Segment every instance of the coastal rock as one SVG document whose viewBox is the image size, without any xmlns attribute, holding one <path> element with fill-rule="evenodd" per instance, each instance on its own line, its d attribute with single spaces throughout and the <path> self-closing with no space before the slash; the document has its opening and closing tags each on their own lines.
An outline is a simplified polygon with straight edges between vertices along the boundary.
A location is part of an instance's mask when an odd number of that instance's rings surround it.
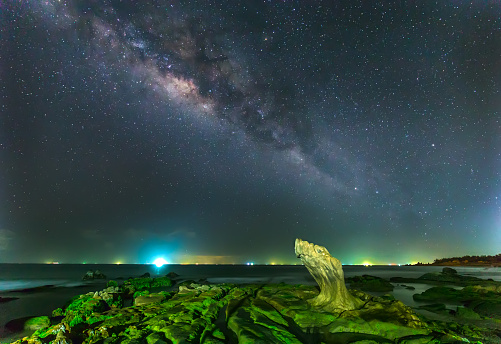
<svg viewBox="0 0 501 344">
<path fill-rule="evenodd" d="M 24 324 L 24 329 L 27 330 L 33 330 L 33 331 L 42 329 L 47 328 L 48 328 L 51 324 L 50 320 L 48 316 L 38 316 L 40 317 L 36 317 L 28 319 Z"/>
<path fill-rule="evenodd" d="M 296 239 L 295 244 L 295 254 L 301 260 L 320 287 L 320 295 L 309 301 L 313 305 L 331 311 L 337 310 L 338 311 L 357 309 L 364 303 L 350 294 L 345 286 L 344 274 L 341 263 L 338 259 L 332 257 L 326 248 L 321 246 L 309 243 L 300 239 Z"/>
<path fill-rule="evenodd" d="M 447 309 L 445 304 L 441 303 L 435 303 L 433 304 L 429 304 L 420 306 L 419 308 L 422 309 L 427 310 L 431 312 L 438 313 L 442 313 L 447 312 Z"/>
<path fill-rule="evenodd" d="M 475 320 L 483 318 L 480 315 L 471 309 L 464 307 L 457 307 L 457 309 L 455 315 L 456 317 L 466 319 L 475 319 Z"/>
<path fill-rule="evenodd" d="M 458 285 L 465 285 L 470 284 L 473 282 L 484 281 L 481 279 L 476 277 L 459 275 L 454 273 L 446 272 L 448 273 L 441 272 L 439 273 L 427 273 L 418 278 L 418 279 L 426 281 L 432 281 L 446 283 L 452 283 Z"/>
<path fill-rule="evenodd" d="M 118 287 L 118 282 L 117 282 L 114 280 L 109 280 L 107 283 L 107 287 Z"/>
<path fill-rule="evenodd" d="M 334 341 L 335 337 L 341 338 L 351 332 L 358 332 L 344 342 L 358 341 L 371 336 L 380 342 L 413 335 L 426 335 L 430 332 L 424 322 L 408 307 L 399 301 L 372 296 L 360 291 L 352 291 L 357 299 L 364 300 L 364 304 L 360 309 L 348 310 L 338 313 L 327 312 L 317 307 L 312 307 L 309 301 L 317 295 L 318 291 L 313 286 L 301 286 L 272 285 L 263 287 L 257 293 L 256 298 L 265 301 L 272 309 L 277 311 L 278 317 L 267 312 L 266 317 L 289 328 L 290 321 L 285 319 L 291 319 L 293 323 L 307 333 L 311 329 L 321 329 L 325 334 L 319 334 L 315 339 L 309 338 L 310 342 Z M 302 340 L 304 333 L 294 333 L 296 337 Z M 330 337 L 335 334 L 334 338 Z"/>
<path fill-rule="evenodd" d="M 406 289 L 409 290 L 415 290 L 415 287 L 402 284 L 401 286 Z"/>
<path fill-rule="evenodd" d="M 52 317 L 64 317 L 64 310 L 62 308 L 58 308 L 52 311 Z"/>
<path fill-rule="evenodd" d="M 66 323 L 70 325 L 70 326 L 74 326 L 80 323 L 84 323 L 89 321 L 94 313 L 101 313 L 110 309 L 109 305 L 103 300 L 94 298 L 94 293 L 90 292 L 90 293 L 78 296 L 72 299 L 68 306 L 66 308 L 64 312 L 65 316 L 61 323 Z"/>
<path fill-rule="evenodd" d="M 94 279 L 106 279 L 106 275 L 105 275 L 99 270 L 95 270 L 94 273 Z"/>
<path fill-rule="evenodd" d="M 70 334 L 67 332 L 63 330 L 62 330 L 57 333 L 56 337 L 53 342 L 55 344 L 72 344 L 73 342 L 70 337 Z"/>
<path fill-rule="evenodd" d="M 457 270 L 453 269 L 454 268 L 444 267 L 442 270 L 442 274 L 451 275 L 455 275 L 457 274 Z"/>
<path fill-rule="evenodd" d="M 469 297 L 460 291 L 450 287 L 433 287 L 428 289 L 424 292 L 419 294 L 413 294 L 413 300 L 421 302 L 432 302 L 461 303 L 464 299 Z"/>
<path fill-rule="evenodd" d="M 477 313 L 483 316 L 488 318 L 501 320 L 501 298 L 492 298 L 488 297 L 478 300 L 476 300 L 470 303 L 466 303 L 465 305 L 472 310 Z"/>
<path fill-rule="evenodd" d="M 147 344 L 168 344 L 166 340 L 165 342 L 165 335 L 164 335 L 161 333 L 156 332 L 147 336 L 146 339 Z"/>
<path fill-rule="evenodd" d="M 19 299 L 20 298 L 14 297 L 0 297 L 0 303 L 4 303 L 12 301 Z"/>
<path fill-rule="evenodd" d="M 455 323 L 445 326 L 440 323 L 428 323 L 419 318 L 411 309 L 400 302 L 389 297 L 375 297 L 361 291 L 348 292 L 364 303 L 359 309 L 332 312 L 313 306 L 309 301 L 316 298 L 320 291 L 314 286 L 279 284 L 238 286 L 228 284 L 206 285 L 191 283 L 178 291 L 161 292 L 162 296 L 155 302 L 119 309 L 110 309 L 93 303 L 99 301 L 86 294 L 75 298 L 64 313 L 81 314 L 82 322 L 67 317 L 59 324 L 38 331 L 30 337 L 19 340 L 17 344 L 46 343 L 97 343 L 199 343 L 212 344 L 233 343 L 398 343 L 454 343 L 481 340 L 492 337 L 494 332 L 481 331 L 475 327 Z"/>
<path fill-rule="evenodd" d="M 170 272 L 165 276 L 170 278 L 173 279 L 179 277 L 180 275 L 174 272 Z"/>
<path fill-rule="evenodd" d="M 134 305 L 137 306 L 141 306 L 150 304 L 155 303 L 159 303 L 165 300 L 166 296 L 162 294 L 158 293 L 153 293 L 151 294 L 145 295 L 141 295 L 139 296 L 134 299 Z"/>
<path fill-rule="evenodd" d="M 472 276 L 459 275 L 456 270 L 451 268 L 446 267 L 440 272 L 426 273 L 417 278 L 393 277 L 389 280 L 394 283 L 415 283 L 439 285 L 452 285 L 465 287 L 468 286 L 478 285 L 479 287 L 492 288 L 498 288 L 501 292 L 501 282 L 490 280 L 486 280 Z"/>
<path fill-rule="evenodd" d="M 367 275 L 361 275 L 363 276 L 358 276 L 347 278 L 346 277 L 345 281 L 350 284 L 350 288 L 357 289 L 365 291 L 380 292 L 389 292 L 393 291 L 394 287 L 391 283 L 384 279 L 379 277 Z"/>
<path fill-rule="evenodd" d="M 475 285 L 470 287 L 470 288 L 478 293 L 482 294 L 483 293 L 485 294 L 489 292 L 492 292 L 501 294 L 501 283 L 497 285 L 496 284 L 484 285 Z"/>
<path fill-rule="evenodd" d="M 93 270 L 88 270 L 84 276 L 83 276 L 82 280 L 89 280 L 102 279 L 106 279 L 106 276 L 99 270 L 91 271 Z"/>
<path fill-rule="evenodd" d="M 91 292 L 86 295 L 91 295 L 95 299 L 100 299 L 104 301 L 111 307 L 122 307 L 123 305 L 123 301 L 121 293 L 121 288 L 117 287 L 110 286 L 100 291 L 97 291 L 93 293 Z"/>
<path fill-rule="evenodd" d="M 241 307 L 228 318 L 228 326 L 236 335 L 238 339 L 238 343 L 274 343 L 278 344 L 284 343 L 299 344 L 303 343 L 295 335 L 289 332 L 287 323 L 277 311 L 267 303 L 258 299 L 251 302 L 244 300 Z"/>
<path fill-rule="evenodd" d="M 125 296 L 130 297 L 140 291 L 148 290 L 151 288 L 166 288 L 171 287 L 174 283 L 170 278 L 165 276 L 165 277 L 152 278 L 150 277 L 134 278 L 130 278 L 124 282 L 121 288 Z"/>
<path fill-rule="evenodd" d="M 94 278 L 94 272 L 90 270 L 88 270 L 84 276 L 83 275 L 82 280 L 93 280 Z"/>
<path fill-rule="evenodd" d="M 165 276 L 163 277 L 154 278 L 152 282 L 151 287 L 155 288 L 156 287 L 171 287 L 174 283 L 169 277 Z"/>
<path fill-rule="evenodd" d="M 469 286 L 459 290 L 448 287 L 433 287 L 422 293 L 413 295 L 414 300 L 420 302 L 440 302 L 462 306 L 468 308 L 482 316 L 497 319 L 501 319 L 501 295 L 493 292 L 480 292 L 474 287 Z M 465 314 L 466 311 L 460 310 Z"/>
</svg>

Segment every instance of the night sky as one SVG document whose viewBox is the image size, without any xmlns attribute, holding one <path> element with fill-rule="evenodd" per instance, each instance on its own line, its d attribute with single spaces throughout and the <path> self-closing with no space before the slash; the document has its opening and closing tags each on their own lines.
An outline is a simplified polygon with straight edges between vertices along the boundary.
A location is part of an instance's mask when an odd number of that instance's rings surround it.
<svg viewBox="0 0 501 344">
<path fill-rule="evenodd" d="M 301 263 L 294 255 L 294 239 L 298 237 L 324 246 L 345 264 L 427 262 L 442 257 L 501 253 L 501 4 L 495 0 L 461 1 L 233 1 L 117 1 L 20 1 L 8 0 L 0 5 L 0 107 L 0 262 L 147 263 L 160 256 L 173 263 Z"/>
</svg>

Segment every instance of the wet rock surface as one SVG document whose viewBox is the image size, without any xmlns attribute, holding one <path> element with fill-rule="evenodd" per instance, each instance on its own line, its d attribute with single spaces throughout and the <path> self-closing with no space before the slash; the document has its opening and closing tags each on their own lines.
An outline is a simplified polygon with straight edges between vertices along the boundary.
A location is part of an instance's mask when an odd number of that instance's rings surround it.
<svg viewBox="0 0 501 344">
<path fill-rule="evenodd" d="M 394 277 L 390 278 L 390 282 L 397 283 L 416 283 L 438 285 L 470 286 L 476 286 L 501 291 L 501 282 L 497 282 L 492 280 L 485 280 L 477 277 L 458 274 L 456 270 L 448 267 L 444 267 L 441 272 L 430 273 L 426 273 L 417 278 Z"/>
<path fill-rule="evenodd" d="M 434 287 L 429 289 L 422 293 L 413 295 L 414 300 L 422 302 L 435 303 L 441 302 L 456 305 L 467 308 L 469 310 L 463 311 L 463 314 L 475 312 L 484 317 L 496 319 L 501 319 L 501 293 L 491 291 L 487 291 L 481 288 L 477 288 L 473 286 L 469 286 L 461 289 L 456 289 L 449 287 Z"/>
<path fill-rule="evenodd" d="M 46 323 L 31 335 L 15 343 L 182 343 L 431 343 L 485 342 L 490 343 L 501 342 L 495 329 L 456 322 L 447 323 L 427 320 L 399 301 L 390 296 L 376 297 L 359 290 L 348 290 L 350 296 L 360 301 L 361 307 L 350 310 L 326 311 L 308 302 L 319 295 L 319 289 L 313 286 L 278 284 L 256 285 L 212 284 L 184 283 L 177 287 L 171 287 L 165 278 L 158 280 L 147 277 L 140 279 L 130 279 L 117 286 L 113 285 L 104 290 L 80 295 L 72 299 L 64 309 L 55 310 L 50 326 Z M 460 318 L 478 321 L 476 314 L 481 315 L 472 308 L 468 310 L 456 310 Z M 115 295 L 125 301 L 133 300 L 134 306 L 123 306 L 128 302 L 116 303 Z M 428 295 L 443 295 L 435 292 Z M 481 293 L 472 289 L 471 293 Z"/>
<path fill-rule="evenodd" d="M 349 284 L 351 289 L 357 289 L 365 291 L 378 292 L 389 292 L 393 291 L 394 287 L 390 282 L 382 278 L 374 276 L 366 275 L 361 276 L 357 276 L 344 279 Z"/>
<path fill-rule="evenodd" d="M 19 299 L 20 298 L 14 297 L 0 297 L 0 303 L 4 303 L 12 301 Z"/>
<path fill-rule="evenodd" d="M 330 255 L 326 248 L 297 239 L 295 243 L 295 253 L 303 262 L 319 286 L 279 284 L 210 284 L 206 279 L 198 282 L 186 280 L 174 288 L 173 274 L 155 279 L 147 273 L 138 278 L 130 278 L 120 283 L 109 280 L 105 289 L 76 296 L 63 308 L 55 309 L 51 316 L 19 320 L 18 325 L 35 330 L 31 336 L 18 340 L 15 344 L 48 343 L 126 343 L 130 344 L 199 343 L 215 344 L 220 343 L 397 343 L 501 343 L 501 283 L 460 275 L 453 268 L 444 268 L 441 273 L 427 274 L 410 281 L 432 282 L 440 285 L 414 295 L 414 299 L 423 304 L 419 309 L 438 315 L 447 321 L 429 320 L 389 294 L 374 296 L 364 291 L 387 292 L 393 290 L 393 284 L 382 278 L 366 275 L 347 278 L 352 290 L 346 288 L 341 262 Z"/>
<path fill-rule="evenodd" d="M 86 272 L 86 273 L 82 278 L 82 280 L 88 281 L 89 280 L 95 280 L 102 279 L 106 279 L 106 277 L 100 270 L 96 270 L 94 271 L 90 270 Z"/>
</svg>

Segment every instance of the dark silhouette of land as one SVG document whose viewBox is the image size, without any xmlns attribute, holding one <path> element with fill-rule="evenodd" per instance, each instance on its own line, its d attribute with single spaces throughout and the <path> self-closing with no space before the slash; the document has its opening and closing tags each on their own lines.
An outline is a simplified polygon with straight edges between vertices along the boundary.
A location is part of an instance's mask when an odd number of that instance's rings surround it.
<svg viewBox="0 0 501 344">
<path fill-rule="evenodd" d="M 467 256 L 459 257 L 445 258 L 435 259 L 433 263 L 421 263 L 419 262 L 415 265 L 425 265 L 448 266 L 492 266 L 494 267 L 501 266 L 501 253 L 494 256 L 489 256 L 485 255 L 479 256 Z"/>
</svg>

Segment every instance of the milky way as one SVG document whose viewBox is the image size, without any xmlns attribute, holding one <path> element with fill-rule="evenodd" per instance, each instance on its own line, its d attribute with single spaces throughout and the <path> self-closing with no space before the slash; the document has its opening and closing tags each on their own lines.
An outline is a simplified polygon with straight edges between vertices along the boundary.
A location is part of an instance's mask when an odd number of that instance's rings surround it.
<svg viewBox="0 0 501 344">
<path fill-rule="evenodd" d="M 318 242 L 351 264 L 366 258 L 381 262 L 406 262 L 446 255 L 497 253 L 501 236 L 500 200 L 501 10 L 496 2 L 420 4 L 344 1 L 285 2 L 129 1 L 47 1 L 18 3 L 9 1 L 2 12 L 2 109 L 1 164 L 0 257 L 5 260 L 114 261 L 146 262 L 154 255 L 165 254 L 178 263 L 191 257 L 224 257 L 225 262 L 270 261 L 291 262 L 290 247 L 296 237 Z M 18 252 L 19 247 L 34 247 L 42 241 L 45 248 L 27 256 Z M 89 251 L 89 244 L 103 248 L 99 252 Z M 75 247 L 75 236 L 85 244 Z"/>
</svg>

